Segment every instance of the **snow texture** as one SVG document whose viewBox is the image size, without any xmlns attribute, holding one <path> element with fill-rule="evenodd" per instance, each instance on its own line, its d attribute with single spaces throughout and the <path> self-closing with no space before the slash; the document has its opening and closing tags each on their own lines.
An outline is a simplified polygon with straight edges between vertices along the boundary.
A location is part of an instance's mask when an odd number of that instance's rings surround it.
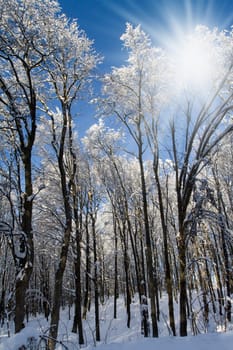
<svg viewBox="0 0 233 350">
<path fill-rule="evenodd" d="M 126 323 L 126 313 L 124 305 L 124 301 L 121 297 L 118 301 L 118 312 L 117 319 L 113 319 L 113 299 L 107 300 L 105 304 L 100 306 L 101 338 L 101 342 L 95 342 L 94 337 L 94 309 L 93 305 L 90 312 L 87 316 L 87 320 L 83 321 L 84 331 L 85 345 L 79 346 L 78 341 L 78 335 L 70 332 L 72 327 L 73 313 L 73 309 L 71 309 L 71 320 L 69 320 L 69 310 L 62 310 L 59 331 L 59 340 L 70 350 L 84 349 L 89 350 L 95 349 L 104 350 L 152 350 L 156 349 L 163 350 L 219 350 L 232 350 L 233 338 L 233 333 L 231 324 L 227 332 L 218 332 L 214 331 L 207 334 L 200 334 L 196 336 L 190 335 L 186 337 L 174 337 L 169 335 L 164 319 L 159 322 L 159 338 L 144 338 L 141 333 L 140 320 L 140 305 L 136 300 L 131 305 L 132 319 L 131 328 L 127 330 Z M 31 320 L 19 334 L 14 335 L 12 331 L 10 339 L 7 336 L 7 331 L 4 327 L 0 328 L 0 350 L 18 350 L 20 346 L 28 344 L 28 338 L 35 337 L 38 341 L 41 335 L 48 335 L 49 323 L 41 316 Z M 61 344 L 57 343 L 56 350 L 64 350 Z M 164 300 L 164 314 L 166 314 L 166 300 Z"/>
</svg>

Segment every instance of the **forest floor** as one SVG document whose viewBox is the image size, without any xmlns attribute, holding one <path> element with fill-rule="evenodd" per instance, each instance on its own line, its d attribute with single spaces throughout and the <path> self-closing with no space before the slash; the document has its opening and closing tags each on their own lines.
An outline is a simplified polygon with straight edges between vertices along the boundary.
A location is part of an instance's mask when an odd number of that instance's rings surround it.
<svg viewBox="0 0 233 350">
<path fill-rule="evenodd" d="M 150 350 L 154 349 L 165 350 L 220 350 L 232 350 L 233 346 L 233 324 L 228 325 L 228 329 L 225 333 L 219 326 L 217 330 L 215 323 L 210 324 L 207 334 L 199 334 L 194 337 L 191 333 L 186 337 L 174 337 L 169 334 L 167 322 L 166 300 L 162 298 L 161 307 L 161 319 L 158 324 L 159 330 L 159 338 L 144 338 L 141 333 L 140 316 L 140 304 L 136 301 L 131 304 L 131 328 L 126 328 L 126 314 L 123 297 L 118 300 L 118 308 L 117 319 L 113 319 L 113 300 L 109 299 L 100 307 L 101 342 L 95 342 L 94 318 L 94 306 L 92 306 L 87 318 L 83 323 L 84 329 L 85 344 L 81 348 L 85 350 L 90 350 L 97 347 L 100 350 Z M 20 333 L 15 336 L 11 330 L 10 337 L 8 337 L 6 325 L 0 328 L 0 350 L 18 350 L 20 346 L 27 344 L 29 338 L 32 337 L 39 340 L 41 335 L 48 336 L 49 324 L 40 314 L 38 317 L 31 319 Z M 59 334 L 59 339 L 61 343 L 57 345 L 56 350 L 75 350 L 80 349 L 78 342 L 78 334 L 71 333 L 73 316 L 73 309 L 65 309 L 61 311 Z M 201 329 L 203 325 L 197 321 L 197 327 Z M 9 327 L 13 327 L 12 323 Z"/>
</svg>

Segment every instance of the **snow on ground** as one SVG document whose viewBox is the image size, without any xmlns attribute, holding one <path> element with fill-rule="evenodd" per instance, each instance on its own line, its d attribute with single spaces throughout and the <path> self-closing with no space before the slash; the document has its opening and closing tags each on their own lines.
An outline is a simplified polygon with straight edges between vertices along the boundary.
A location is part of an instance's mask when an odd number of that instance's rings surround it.
<svg viewBox="0 0 233 350">
<path fill-rule="evenodd" d="M 96 344 L 94 336 L 94 308 L 93 305 L 87 319 L 84 323 L 84 335 L 86 344 L 81 348 L 84 350 L 91 350 L 97 348 L 101 350 L 150 350 L 154 349 L 165 350 L 233 350 L 233 331 L 223 332 L 216 332 L 213 327 L 211 333 L 194 336 L 190 335 L 187 337 L 173 337 L 169 335 L 168 330 L 163 318 L 159 323 L 159 338 L 145 338 L 141 335 L 139 303 L 135 301 L 131 306 L 132 315 L 131 318 L 131 328 L 127 330 L 126 323 L 126 315 L 123 298 L 118 301 L 118 315 L 117 319 L 113 319 L 113 303 L 111 298 L 100 308 L 101 341 Z M 7 329 L 3 327 L 0 330 L 0 350 L 16 350 L 25 343 L 26 346 L 28 337 L 34 337 L 38 339 L 40 334 L 48 335 L 49 323 L 41 315 L 29 321 L 24 330 L 15 336 L 11 331 L 11 338 L 7 337 Z M 73 312 L 66 309 L 61 311 L 61 316 L 59 332 L 60 339 L 66 346 L 68 350 L 75 350 L 80 349 L 78 342 L 78 335 L 70 332 L 72 326 Z M 164 307 L 163 310 L 166 315 L 166 303 L 165 300 L 160 304 Z M 64 350 L 65 348 L 58 344 L 56 350 Z M 69 313 L 71 316 L 69 321 Z"/>
<path fill-rule="evenodd" d="M 154 339 L 150 338 L 146 339 L 144 338 L 122 344 L 117 343 L 113 343 L 105 345 L 100 346 L 99 350 L 148 350 L 153 350 L 157 349 L 162 350 L 220 350 L 232 350 L 233 342 L 233 333 L 219 334 L 203 335 L 193 336 L 189 336 L 184 338 L 176 337 L 170 337 Z"/>
</svg>

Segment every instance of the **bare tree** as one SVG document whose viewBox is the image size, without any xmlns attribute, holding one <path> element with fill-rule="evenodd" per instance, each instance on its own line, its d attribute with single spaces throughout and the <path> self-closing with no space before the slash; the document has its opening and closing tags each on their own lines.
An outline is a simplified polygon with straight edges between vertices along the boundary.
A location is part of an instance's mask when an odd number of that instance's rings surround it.
<svg viewBox="0 0 233 350">
<path fill-rule="evenodd" d="M 87 39 L 84 33 L 78 29 L 76 22 L 70 22 L 63 15 L 56 24 L 57 41 L 53 45 L 53 55 L 47 59 L 45 66 L 47 73 L 49 77 L 51 98 L 54 98 L 60 105 L 59 120 L 56 120 L 56 114 L 48 106 L 49 101 L 45 97 L 41 101 L 47 114 L 50 117 L 52 138 L 51 143 L 56 156 L 60 177 L 65 219 L 64 226 L 63 242 L 61 248 L 59 262 L 55 277 L 55 284 L 51 320 L 50 339 L 49 348 L 53 350 L 55 346 L 55 340 L 57 336 L 62 287 L 63 274 L 65 270 L 72 229 L 72 218 L 73 216 L 71 203 L 72 193 L 76 193 L 77 158 L 75 153 L 73 137 L 74 125 L 72 111 L 72 107 L 80 97 L 90 77 L 90 72 L 94 68 L 98 61 L 97 57 L 93 51 L 91 41 Z M 83 335 L 79 334 L 81 343 L 83 343 Z M 81 333 L 81 326 L 79 330 Z M 58 123 L 60 124 L 58 129 Z"/>
<path fill-rule="evenodd" d="M 156 288 L 154 278 L 156 274 L 153 258 L 151 235 L 148 214 L 148 205 L 143 156 L 145 151 L 145 137 L 143 120 L 144 116 L 143 105 L 143 89 L 146 76 L 145 66 L 146 58 L 151 52 L 150 42 L 148 38 L 138 25 L 135 29 L 129 24 L 127 24 L 126 32 L 122 37 L 125 46 L 129 51 L 129 63 L 128 67 L 119 68 L 115 68 L 110 75 L 106 76 L 104 81 L 105 85 L 104 91 L 109 96 L 106 100 L 106 106 L 112 108 L 110 113 L 114 113 L 122 123 L 133 140 L 137 150 L 137 157 L 140 169 L 141 191 L 143 208 L 142 209 L 144 224 L 146 255 L 149 294 L 151 299 L 151 308 L 152 330 L 153 337 L 157 337 L 158 333 L 155 298 L 156 294 Z"/>
<path fill-rule="evenodd" d="M 9 139 L 13 140 L 15 149 L 20 165 L 20 171 L 17 175 L 20 195 L 21 199 L 21 215 L 18 229 L 23 239 L 22 254 L 18 264 L 17 269 L 15 296 L 16 301 L 15 316 L 15 331 L 18 332 L 24 327 L 25 305 L 25 299 L 26 293 L 33 267 L 34 251 L 32 223 L 32 214 L 34 194 L 33 191 L 33 176 L 32 165 L 33 147 L 36 134 L 37 116 L 38 90 L 42 85 L 41 75 L 39 73 L 45 57 L 51 52 L 43 36 L 37 34 L 46 31 L 58 10 L 58 6 L 54 1 L 52 4 L 48 1 L 32 1 L 30 4 L 26 1 L 20 1 L 9 0 L 1 2 L 1 24 L 0 39 L 0 87 L 1 91 L 0 100 L 1 115 L 4 117 L 1 120 L 1 127 Z"/>
</svg>

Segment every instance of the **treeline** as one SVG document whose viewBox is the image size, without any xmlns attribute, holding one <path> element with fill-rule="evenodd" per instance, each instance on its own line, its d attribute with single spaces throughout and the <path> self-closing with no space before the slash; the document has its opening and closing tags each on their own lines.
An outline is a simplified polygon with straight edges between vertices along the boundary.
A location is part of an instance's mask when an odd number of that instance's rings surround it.
<svg viewBox="0 0 233 350">
<path fill-rule="evenodd" d="M 128 53 L 128 60 L 124 66 L 116 68 L 102 78 L 103 92 L 96 97 L 91 96 L 91 83 L 96 77 L 96 68 L 101 60 L 94 50 L 91 42 L 74 21 L 70 21 L 62 14 L 56 1 L 1 0 L 0 59 L 0 194 L 1 248 L 0 307 L 1 324 L 14 320 L 15 332 L 22 330 L 27 319 L 40 313 L 50 320 L 49 349 L 54 350 L 57 338 L 61 307 L 75 307 L 72 332 L 78 332 L 80 345 L 84 343 L 83 322 L 92 304 L 95 310 L 95 336 L 97 341 L 101 339 L 99 307 L 110 296 L 115 297 L 113 318 L 117 317 L 117 301 L 120 294 L 125 295 L 127 319 L 126 327 L 130 327 L 132 297 L 137 294 L 141 303 L 140 320 L 144 336 L 159 337 L 158 323 L 161 319 L 160 304 L 161 296 L 166 294 L 168 301 L 168 327 L 170 334 L 184 336 L 189 333 L 208 332 L 210 325 L 226 328 L 231 321 L 233 284 L 232 267 L 233 250 L 232 229 L 233 210 L 232 95 L 232 33 L 199 27 L 194 34 L 195 40 L 202 40 L 213 48 L 215 69 L 204 90 L 191 81 L 186 86 L 178 87 L 174 63 L 167 53 L 153 46 L 149 38 L 139 26 L 134 28 L 129 23 L 121 38 Z M 82 139 L 77 138 L 76 124 L 82 121 L 76 116 L 85 95 L 96 104 L 99 122 L 90 127 Z M 112 129 L 104 116 L 115 122 Z M 175 304 L 179 304 L 179 315 L 175 313 Z M 175 321 L 178 315 L 179 326 Z"/>
</svg>

